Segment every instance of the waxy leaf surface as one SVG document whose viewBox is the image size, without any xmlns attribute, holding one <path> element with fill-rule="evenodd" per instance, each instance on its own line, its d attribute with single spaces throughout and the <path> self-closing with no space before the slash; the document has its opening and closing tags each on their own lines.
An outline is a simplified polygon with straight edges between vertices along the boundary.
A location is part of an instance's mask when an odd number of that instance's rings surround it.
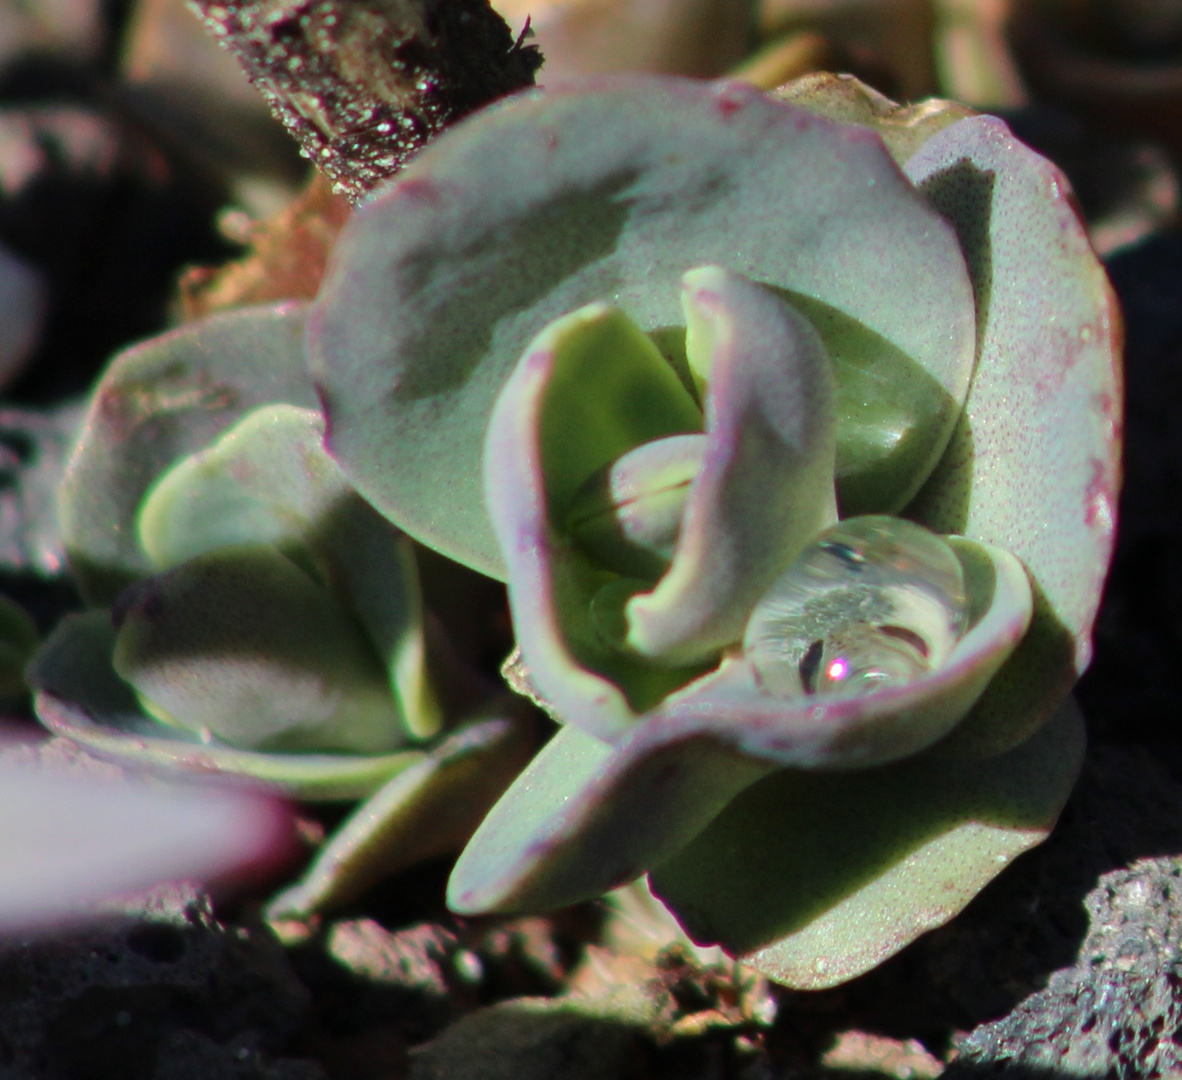
<svg viewBox="0 0 1182 1080">
<path fill-rule="evenodd" d="M 923 933 L 952 919 L 1011 859 L 1046 838 L 1066 801 L 1082 763 L 1085 739 L 1080 710 L 1070 697 L 1033 737 L 1002 755 L 950 764 L 942 755 L 922 754 L 876 770 L 853 772 L 779 771 L 744 791 L 691 842 L 651 874 L 652 885 L 696 942 L 722 945 L 729 954 L 794 988 L 817 989 L 843 982 L 871 968 Z"/>
<path fill-rule="evenodd" d="M 322 447 L 323 421 L 318 412 L 277 403 L 254 409 L 203 449 L 178 461 L 154 483 L 143 501 L 137 521 L 142 547 L 161 570 L 229 546 L 268 544 L 300 566 L 365 632 L 362 655 L 376 650 L 386 668 L 398 726 L 417 739 L 435 735 L 441 723 L 440 711 L 425 674 L 422 600 L 411 542 L 357 494 Z M 348 630 L 341 638 L 356 637 L 356 630 Z"/>
<path fill-rule="evenodd" d="M 1030 616 L 1030 592 L 1020 563 L 1004 553 L 957 541 L 974 587 L 988 587 L 989 595 L 976 597 L 973 625 L 943 668 L 913 683 L 864 697 L 778 700 L 760 692 L 745 661 L 733 660 L 652 710 L 612 747 L 572 721 L 543 749 L 481 825 L 453 871 L 448 902 L 459 911 L 524 910 L 561 906 L 595 896 L 670 858 L 747 786 L 782 768 L 868 770 L 925 750 L 956 724 L 1021 637 Z"/>
<path fill-rule="evenodd" d="M 254 407 L 278 401 L 313 409 L 318 405 L 304 366 L 302 340 L 305 306 L 285 303 L 278 306 L 245 309 L 193 323 L 125 351 L 114 360 L 90 406 L 79 443 L 71 457 L 59 496 L 61 527 L 73 573 L 88 603 L 110 603 L 122 588 L 154 569 L 140 545 L 135 522 L 140 503 L 149 485 L 174 461 L 207 445 L 216 435 Z"/>
<path fill-rule="evenodd" d="M 144 769 L 179 775 L 223 773 L 254 778 L 293 796 L 310 801 L 354 799 L 368 795 L 395 774 L 425 759 L 425 751 L 415 749 L 385 754 L 270 753 L 240 749 L 201 739 L 199 734 L 164 725 L 146 712 L 131 687 L 116 675 L 111 662 L 116 633 L 107 610 L 66 617 L 56 628 L 29 666 L 28 677 L 35 694 L 35 708 L 42 723 L 53 732 L 73 740 L 97 756 Z"/>
<path fill-rule="evenodd" d="M 309 323 L 310 362 L 327 410 L 330 447 L 362 494 L 411 534 L 452 557 L 499 577 L 506 571 L 480 496 L 484 430 L 495 399 L 532 338 L 557 318 L 598 301 L 617 305 L 676 360 L 683 334 L 677 282 L 692 267 L 713 263 L 835 309 L 899 351 L 957 404 L 968 386 L 974 337 L 972 297 L 959 247 L 947 224 L 904 179 L 876 136 L 864 130 L 832 123 L 736 84 L 633 77 L 524 94 L 458 125 L 433 143 L 392 184 L 361 208 L 343 234 Z M 939 454 L 955 418 L 955 406 L 928 430 L 928 460 Z"/>
<path fill-rule="evenodd" d="M 907 164 L 905 172 L 958 229 L 974 282 L 978 311 L 978 359 L 969 398 L 945 456 L 906 514 L 940 532 L 957 532 L 1006 548 L 1023 561 L 1034 581 L 1036 606 L 1032 630 L 993 684 L 963 734 L 964 743 L 992 753 L 1029 736 L 1087 665 L 1091 652 L 1091 631 L 1114 542 L 1116 503 L 1120 483 L 1121 327 L 1118 304 L 1072 203 L 1070 184 L 1057 168 L 1019 142 L 999 119 L 983 116 L 964 119 L 938 133 Z"/>
</svg>

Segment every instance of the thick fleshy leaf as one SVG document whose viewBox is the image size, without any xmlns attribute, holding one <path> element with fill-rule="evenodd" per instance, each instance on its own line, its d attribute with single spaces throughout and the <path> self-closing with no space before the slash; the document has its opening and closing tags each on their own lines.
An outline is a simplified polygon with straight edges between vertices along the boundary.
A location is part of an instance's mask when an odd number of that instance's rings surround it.
<svg viewBox="0 0 1182 1080">
<path fill-rule="evenodd" d="M 907 164 L 907 175 L 957 228 L 973 278 L 978 310 L 978 364 L 964 412 L 941 464 L 906 514 L 938 530 L 959 532 L 1011 550 L 1032 574 L 1036 597 L 1035 619 L 1029 634 L 976 710 L 962 737 L 982 749 L 998 750 L 1028 736 L 1089 662 L 1091 629 L 1112 550 L 1119 481 L 1121 385 L 1118 367 L 1121 335 L 1118 305 L 1071 202 L 1071 188 L 1060 170 L 1018 142 L 1000 119 L 972 116 L 933 136 Z"/>
<path fill-rule="evenodd" d="M 209 785 L 114 782 L 65 771 L 3 763 L 0 772 L 0 933 L 21 933 L 95 916 L 98 903 L 178 877 L 209 879 L 275 863 L 293 850 L 294 834 L 290 817 L 278 800 L 260 793 Z"/>
<path fill-rule="evenodd" d="M 663 752 L 638 758 L 626 755 L 569 724 L 539 753 L 484 820 L 454 867 L 448 890 L 448 906 L 462 914 L 543 910 L 593 898 L 633 879 L 690 840 L 739 792 L 775 767 L 772 763 L 744 757 L 707 739 L 684 739 L 662 748 Z"/>
<path fill-rule="evenodd" d="M 652 591 L 635 596 L 626 606 L 629 646 L 660 665 L 684 665 L 702 661 L 739 638 L 754 603 L 818 532 L 836 520 L 834 477 L 836 445 L 833 371 L 827 354 L 812 324 L 769 291 L 721 267 L 703 267 L 686 272 L 682 280 L 687 325 L 687 357 L 692 373 L 705 384 L 706 447 L 698 474 L 691 485 L 671 566 Z"/>
<path fill-rule="evenodd" d="M 467 723 L 429 751 L 420 762 L 397 775 L 356 808 L 319 851 L 301 879 L 268 902 L 267 918 L 304 918 L 353 899 L 377 880 L 422 860 L 453 852 L 464 845 L 483 817 L 528 760 L 534 746 L 530 724 L 522 720 L 520 707 L 512 704 L 497 715 Z"/>
<path fill-rule="evenodd" d="M 554 361 L 540 406 L 534 439 L 540 447 L 546 500 L 552 521 L 557 524 L 567 519 L 574 497 L 585 481 L 622 455 L 649 441 L 702 430 L 703 417 L 695 399 L 653 343 L 619 310 L 596 303 L 558 320 L 549 334 L 543 327 L 520 361 L 526 365 L 539 363 L 534 355 L 553 351 Z"/>
<path fill-rule="evenodd" d="M 357 495 L 322 447 L 323 421 L 317 412 L 279 403 L 258 408 L 221 434 L 213 443 L 176 463 L 151 487 L 140 509 L 138 524 L 142 547 L 161 570 L 228 545 L 272 544 L 318 579 L 359 622 L 388 669 L 391 690 L 409 735 L 426 738 L 438 732 L 442 717 L 426 676 L 421 596 L 411 542 Z"/>
<path fill-rule="evenodd" d="M 215 550 L 137 583 L 121 595 L 114 613 L 117 629 L 113 661 L 116 672 L 137 690 L 146 709 L 164 721 L 245 749 L 371 753 L 394 750 L 403 740 L 400 718 L 379 659 L 358 625 L 327 590 L 276 549 L 266 545 L 242 545 Z"/>
<path fill-rule="evenodd" d="M 655 669 L 612 647 L 597 622 L 595 604 L 604 589 L 615 586 L 619 576 L 598 567 L 557 529 L 585 482 L 638 443 L 682 432 L 701 423 L 699 411 L 670 368 L 619 311 L 594 304 L 555 321 L 531 343 L 498 400 L 489 423 L 485 456 L 485 483 L 488 508 L 510 572 L 510 597 L 519 644 L 528 661 L 537 692 L 551 704 L 554 714 L 608 740 L 627 730 L 641 712 L 694 675 Z M 592 415 L 602 403 L 617 407 L 620 414 L 609 421 Z M 600 361 L 606 370 L 602 384 L 594 378 Z M 558 405 L 569 404 L 576 412 L 561 415 Z"/>
<path fill-rule="evenodd" d="M 38 717 L 52 731 L 73 740 L 97 756 L 134 767 L 179 776 L 222 774 L 254 779 L 305 801 L 332 801 L 365 797 L 394 775 L 426 759 L 423 750 L 410 750 L 387 754 L 311 754 L 267 753 L 233 748 L 216 741 L 204 741 L 199 735 L 160 722 L 145 712 L 131 687 L 116 676 L 111 662 L 116 633 L 107 610 L 64 618 L 35 656 L 27 672 Z"/>
<path fill-rule="evenodd" d="M 1070 697 L 1033 737 L 1002 755 L 950 764 L 939 755 L 921 755 L 877 770 L 848 773 L 780 771 L 746 790 L 687 846 L 650 874 L 651 885 L 697 942 L 721 944 L 732 956 L 789 986 L 814 990 L 843 982 L 875 966 L 926 931 L 947 922 L 1016 856 L 1043 840 L 1059 815 L 1083 762 L 1083 720 Z"/>
<path fill-rule="evenodd" d="M 656 580 L 668 567 L 676 545 L 690 488 L 703 463 L 706 439 L 703 434 L 673 435 L 640 445 L 602 469 L 581 486 L 572 503 L 563 529 L 598 565 L 639 581 Z"/>
<path fill-rule="evenodd" d="M 331 458 L 322 449 L 323 421 L 315 411 L 284 404 L 272 404 L 253 410 L 205 447 L 177 461 L 155 481 L 145 495 L 136 519 L 140 543 L 157 570 L 164 570 L 222 547 L 249 544 L 270 544 L 298 561 L 309 562 L 309 533 L 316 521 L 351 490 Z"/>
<path fill-rule="evenodd" d="M 790 290 L 777 290 L 797 311 L 806 316 L 818 332 L 833 364 L 836 383 L 837 458 L 836 479 L 838 502 L 843 517 L 900 512 L 916 494 L 942 454 L 959 415 L 972 364 L 966 360 L 957 389 L 961 397 L 953 397 L 939 381 L 887 339 L 837 309 Z"/>
<path fill-rule="evenodd" d="M 537 757 L 487 817 L 458 862 L 450 885 L 449 904 L 461 912 L 559 907 L 604 892 L 673 855 L 745 787 L 778 767 L 868 769 L 920 752 L 947 733 L 965 713 L 1021 637 L 1030 615 L 1030 594 L 1024 570 L 1012 556 L 962 540 L 951 541 L 963 561 L 972 602 L 972 626 L 941 669 L 911 684 L 859 698 L 806 697 L 792 702 L 773 698 L 759 690 L 745 661 L 733 660 L 649 713 L 614 749 L 570 724 Z"/>
<path fill-rule="evenodd" d="M 247 309 L 202 319 L 127 350 L 116 358 L 98 385 L 58 497 L 61 526 L 72 570 L 87 601 L 97 604 L 110 602 L 129 583 L 153 570 L 139 544 L 134 520 L 145 490 L 176 459 L 199 449 L 252 408 L 281 401 L 312 409 L 318 405 L 304 366 L 302 343 L 305 305 L 290 304 Z"/>
<path fill-rule="evenodd" d="M 407 531 L 444 553 L 500 577 L 505 568 L 479 495 L 484 432 L 494 402 L 530 340 L 547 324 L 592 302 L 611 301 L 676 357 L 682 322 L 676 282 L 691 267 L 714 263 L 838 310 L 906 355 L 957 402 L 964 396 L 974 337 L 971 293 L 959 248 L 946 224 L 902 178 L 878 138 L 862 128 L 838 126 L 737 84 L 633 77 L 527 93 L 454 127 L 430 145 L 391 186 L 360 209 L 343 234 L 309 325 L 310 358 L 329 415 L 329 445 L 361 492 Z"/>
<path fill-rule="evenodd" d="M 701 679 L 650 712 L 636 741 L 660 742 L 664 732 L 714 733 L 747 753 L 789 766 L 813 768 L 866 768 L 918 753 L 946 736 L 964 718 L 1021 641 L 1031 619 L 1032 599 L 1028 578 L 1021 564 L 1009 552 L 952 536 L 948 540 L 961 562 L 970 599 L 970 626 L 943 664 L 905 684 L 887 687 L 861 697 L 811 696 L 786 701 L 759 690 L 751 666 L 742 658 L 724 662 L 716 674 Z"/>
</svg>

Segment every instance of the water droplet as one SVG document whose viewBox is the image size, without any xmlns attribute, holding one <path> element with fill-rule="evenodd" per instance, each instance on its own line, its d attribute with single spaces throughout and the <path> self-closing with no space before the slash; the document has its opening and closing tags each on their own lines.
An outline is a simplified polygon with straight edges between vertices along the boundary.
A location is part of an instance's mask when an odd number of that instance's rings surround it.
<svg viewBox="0 0 1182 1080">
<path fill-rule="evenodd" d="M 904 519 L 872 516 L 844 520 L 821 535 L 782 575 L 756 607 L 747 625 L 743 646 L 764 691 L 786 699 L 810 695 L 858 696 L 906 683 L 941 665 L 965 629 L 967 607 L 962 566 L 950 546 L 933 532 Z"/>
</svg>

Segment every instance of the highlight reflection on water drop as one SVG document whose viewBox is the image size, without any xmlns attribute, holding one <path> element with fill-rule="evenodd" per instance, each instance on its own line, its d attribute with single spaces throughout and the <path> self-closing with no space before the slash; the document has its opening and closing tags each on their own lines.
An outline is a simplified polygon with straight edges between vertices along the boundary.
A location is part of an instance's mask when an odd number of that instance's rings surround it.
<svg viewBox="0 0 1182 1080">
<path fill-rule="evenodd" d="M 765 692 L 787 698 L 824 694 L 863 695 L 881 688 L 904 684 L 941 665 L 966 628 L 967 608 L 963 571 L 950 545 L 929 530 L 903 519 L 880 516 L 850 518 L 830 528 L 793 563 L 757 605 L 747 625 L 743 647 Z"/>
</svg>

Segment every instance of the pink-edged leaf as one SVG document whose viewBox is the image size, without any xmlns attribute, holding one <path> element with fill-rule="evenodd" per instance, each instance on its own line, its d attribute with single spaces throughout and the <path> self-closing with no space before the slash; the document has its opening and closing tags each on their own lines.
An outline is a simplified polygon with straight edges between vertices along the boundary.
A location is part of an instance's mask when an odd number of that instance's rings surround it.
<svg viewBox="0 0 1182 1080">
<path fill-rule="evenodd" d="M 677 284 L 686 269 L 713 263 L 837 310 L 911 359 L 955 401 L 962 399 L 974 342 L 971 292 L 958 245 L 948 226 L 903 178 L 877 136 L 865 129 L 834 124 L 735 83 L 710 84 L 670 78 L 628 77 L 593 80 L 519 96 L 449 129 L 355 215 L 342 236 L 309 323 L 310 361 L 328 412 L 330 447 L 362 494 L 411 534 L 450 556 L 498 577 L 506 570 L 481 500 L 481 460 L 488 415 L 529 341 L 553 320 L 595 301 L 615 304 L 676 357 L 682 323 Z"/>
<path fill-rule="evenodd" d="M 1025 641 L 991 688 L 965 738 L 995 750 L 1027 736 L 1066 691 L 1091 656 L 1091 631 L 1114 542 L 1116 502 L 1120 481 L 1121 325 L 1118 304 L 1074 207 L 1068 181 L 1055 166 L 1020 143 L 1000 119 L 982 116 L 963 119 L 931 138 L 906 165 L 907 175 L 957 228 L 974 283 L 978 312 L 978 361 L 962 418 L 936 471 L 906 514 L 938 531 L 959 532 L 1012 551 L 1029 568 L 1036 589 L 1035 621 Z M 1014 708 L 1037 701 L 1037 709 Z"/>
<path fill-rule="evenodd" d="M 706 447 L 699 473 L 690 487 L 680 533 L 669 570 L 652 591 L 635 596 L 627 605 L 628 645 L 660 665 L 684 665 L 699 661 L 740 638 L 751 609 L 779 574 L 821 530 L 836 520 L 834 473 L 836 446 L 833 373 L 830 360 L 813 325 L 772 293 L 721 267 L 705 267 L 689 271 L 682 280 L 689 333 L 686 350 L 691 368 L 707 385 L 705 404 Z"/>
</svg>

